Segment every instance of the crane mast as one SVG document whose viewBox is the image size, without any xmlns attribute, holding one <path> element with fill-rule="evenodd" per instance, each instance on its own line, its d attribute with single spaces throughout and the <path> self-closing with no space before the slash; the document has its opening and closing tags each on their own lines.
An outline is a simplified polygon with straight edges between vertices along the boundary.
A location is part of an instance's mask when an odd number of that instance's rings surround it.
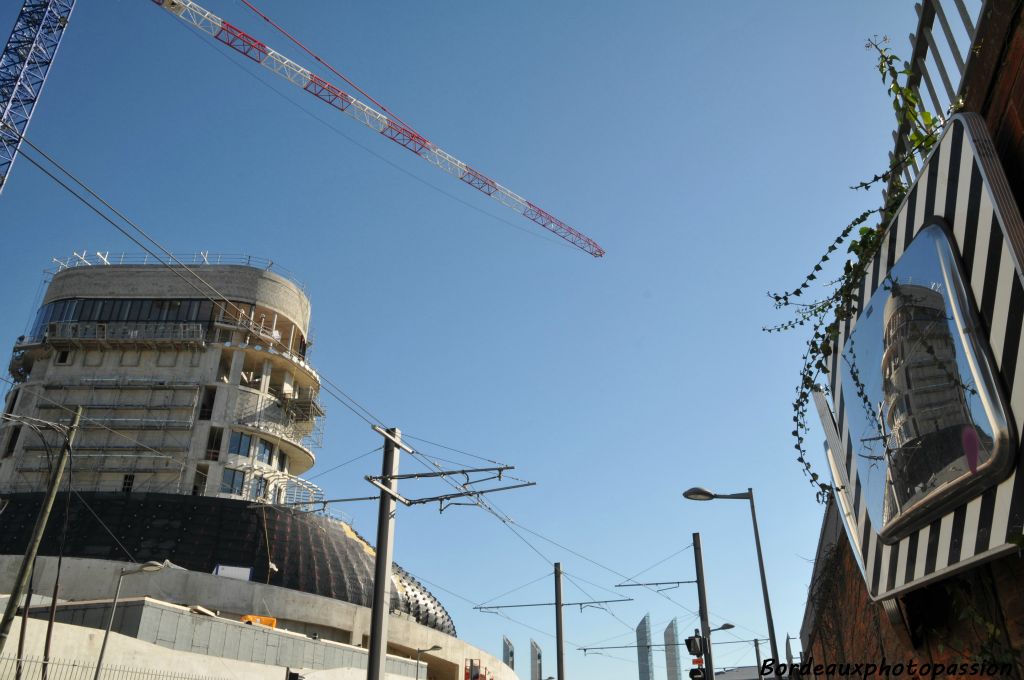
<svg viewBox="0 0 1024 680">
<path fill-rule="evenodd" d="M 0 192 L 2 192 L 39 96 L 75 4 L 75 0 L 26 0 L 22 6 L 13 29 L 0 58 Z"/>
<path fill-rule="evenodd" d="M 379 111 L 305 68 L 191 0 L 152 0 L 173 15 L 209 35 L 376 132 L 399 144 L 430 163 L 593 256 L 600 257 L 606 253 L 596 242 L 559 219 L 448 153 L 396 118 Z"/>
</svg>

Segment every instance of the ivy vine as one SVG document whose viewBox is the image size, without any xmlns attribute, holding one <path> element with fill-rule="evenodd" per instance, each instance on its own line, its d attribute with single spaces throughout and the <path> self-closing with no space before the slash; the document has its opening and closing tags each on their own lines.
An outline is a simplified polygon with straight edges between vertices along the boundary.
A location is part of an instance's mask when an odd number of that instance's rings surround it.
<svg viewBox="0 0 1024 680">
<path fill-rule="evenodd" d="M 908 85 L 912 73 L 888 47 L 889 38 L 876 36 L 866 41 L 865 48 L 875 52 L 877 69 L 890 97 L 898 126 L 906 128 L 910 149 L 893 159 L 887 169 L 851 187 L 855 190 L 868 190 L 880 183 L 886 183 L 883 205 L 863 212 L 843 227 L 799 285 L 789 291 L 768 293 L 776 309 L 790 311 L 791 318 L 779 324 L 762 328 L 765 332 L 772 333 L 806 328 L 811 333 L 804 352 L 793 407 L 793 435 L 797 461 L 815 490 L 818 502 L 825 502 L 834 489 L 811 466 L 805 443 L 809 430 L 807 415 L 811 397 L 820 377 L 829 373 L 828 362 L 836 351 L 841 325 L 856 315 L 860 283 L 883 241 L 890 221 L 909 190 L 900 177 L 916 157 L 925 158 L 937 142 L 946 120 L 925 110 L 916 90 Z M 839 278 L 827 284 L 825 296 L 809 300 L 811 287 L 835 254 L 845 244 L 848 255 Z M 868 220 L 877 215 L 879 219 L 877 226 L 868 226 Z"/>
</svg>

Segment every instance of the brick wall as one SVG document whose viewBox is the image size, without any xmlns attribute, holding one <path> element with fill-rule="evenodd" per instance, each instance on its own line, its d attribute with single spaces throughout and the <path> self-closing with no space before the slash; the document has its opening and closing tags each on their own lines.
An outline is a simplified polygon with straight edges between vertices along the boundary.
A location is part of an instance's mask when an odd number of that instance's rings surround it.
<svg viewBox="0 0 1024 680">
<path fill-rule="evenodd" d="M 813 625 L 804 657 L 812 656 L 815 663 L 881 663 L 956 664 L 994 659 L 1013 663 L 1014 669 L 1009 678 L 1022 679 L 1020 650 L 1024 650 L 1024 560 L 1014 554 L 917 590 L 898 600 L 899 616 L 893 621 L 880 604 L 871 602 L 848 542 L 841 539 L 832 552 L 820 558 L 829 561 L 811 596 L 816 598 L 818 615 Z"/>
</svg>

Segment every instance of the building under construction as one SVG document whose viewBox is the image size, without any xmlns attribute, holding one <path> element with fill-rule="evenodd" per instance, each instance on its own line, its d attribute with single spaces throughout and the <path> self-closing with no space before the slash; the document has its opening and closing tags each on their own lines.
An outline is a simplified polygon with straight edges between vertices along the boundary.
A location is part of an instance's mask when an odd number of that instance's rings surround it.
<svg viewBox="0 0 1024 680">
<path fill-rule="evenodd" d="M 319 401 L 320 379 L 309 360 L 310 302 L 299 285 L 264 261 L 202 255 L 174 267 L 128 258 L 73 259 L 59 263 L 27 334 L 15 342 L 0 437 L 0 592 L 10 592 L 44 495 L 54 454 L 66 444 L 65 435 L 47 424 L 69 424 L 76 409 L 82 408 L 69 469 L 44 536 L 32 583 L 37 594 L 58 599 L 53 656 L 90 659 L 120 579 L 121 594 L 107 658 L 113 663 L 148 663 L 152 668 L 211 669 L 227 663 L 239 676 L 281 678 L 282 667 L 350 671 L 366 669 L 375 551 L 345 520 L 325 513 L 321 489 L 301 477 L 315 465 L 325 412 Z M 387 676 L 461 680 L 470 667 L 478 677 L 509 680 L 517 676 L 502 661 L 459 640 L 447 610 L 414 578 L 395 564 L 390 609 Z M 167 560 L 180 568 L 118 579 L 123 571 L 143 562 Z M 31 620 L 25 654 L 42 656 L 44 622 Z M 31 619 L 47 618 L 49 606 L 30 607 Z"/>
</svg>

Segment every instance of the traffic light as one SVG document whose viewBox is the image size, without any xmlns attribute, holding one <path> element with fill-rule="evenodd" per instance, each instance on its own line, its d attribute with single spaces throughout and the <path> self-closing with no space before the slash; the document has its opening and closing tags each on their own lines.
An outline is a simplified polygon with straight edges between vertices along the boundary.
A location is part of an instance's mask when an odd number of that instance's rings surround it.
<svg viewBox="0 0 1024 680">
<path fill-rule="evenodd" d="M 699 657 L 703 656 L 704 650 L 703 638 L 697 635 L 686 638 L 685 643 L 690 654 L 695 657 Z"/>
<path fill-rule="evenodd" d="M 694 668 L 689 671 L 689 678 L 692 680 L 704 680 L 705 676 L 704 668 Z"/>
</svg>

